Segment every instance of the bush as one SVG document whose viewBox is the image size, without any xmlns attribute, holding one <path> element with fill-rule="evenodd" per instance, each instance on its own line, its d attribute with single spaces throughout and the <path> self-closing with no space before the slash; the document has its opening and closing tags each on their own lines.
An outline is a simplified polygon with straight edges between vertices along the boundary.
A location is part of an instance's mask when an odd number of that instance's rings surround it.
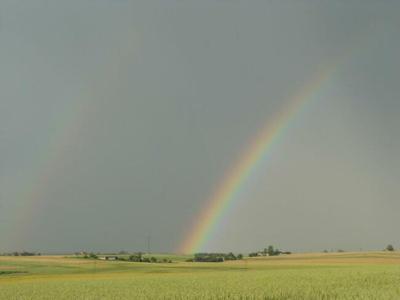
<svg viewBox="0 0 400 300">
<path fill-rule="evenodd" d="M 271 244 L 268 248 L 268 255 L 271 256 L 277 256 L 281 254 L 283 252 L 278 249 L 274 249 L 274 248 Z"/>
<path fill-rule="evenodd" d="M 389 244 L 388 246 L 387 244 L 386 250 L 389 251 L 394 251 L 394 249 L 393 245 Z"/>
<path fill-rule="evenodd" d="M 98 256 L 94 253 L 88 253 L 90 254 L 85 253 L 83 256 L 84 259 L 98 259 Z"/>
<path fill-rule="evenodd" d="M 224 260 L 224 255 L 219 253 L 196 253 L 193 260 L 195 262 L 223 262 Z"/>
<path fill-rule="evenodd" d="M 221 262 L 231 260 L 235 260 L 240 259 L 231 252 L 229 253 L 197 253 L 195 254 L 193 259 L 186 260 L 188 261 L 201 262 Z M 241 256 L 240 260 L 244 257 L 240 254 Z"/>
<path fill-rule="evenodd" d="M 237 260 L 236 256 L 231 252 L 226 255 L 223 255 L 224 260 Z"/>
<path fill-rule="evenodd" d="M 142 257 L 142 253 L 139 252 L 139 253 L 134 254 L 129 256 L 128 260 L 132 262 L 142 262 L 143 258 Z"/>
<path fill-rule="evenodd" d="M 17 252 L 13 252 L 13 253 L 9 255 L 18 256 L 39 256 L 42 254 L 38 253 L 25 251 L 19 252 L 15 251 Z"/>
<path fill-rule="evenodd" d="M 276 248 L 276 249 L 271 245 L 267 247 L 269 248 L 265 248 L 261 251 L 257 252 L 253 252 L 249 253 L 248 257 L 266 256 L 277 256 L 281 254 L 291 254 L 291 252 L 289 251 L 282 251 Z"/>
</svg>

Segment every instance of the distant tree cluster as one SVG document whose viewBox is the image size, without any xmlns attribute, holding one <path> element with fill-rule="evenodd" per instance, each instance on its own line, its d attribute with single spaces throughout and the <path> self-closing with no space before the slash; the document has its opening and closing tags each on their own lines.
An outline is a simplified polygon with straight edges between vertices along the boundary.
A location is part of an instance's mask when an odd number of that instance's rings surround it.
<svg viewBox="0 0 400 300">
<path fill-rule="evenodd" d="M 6 253 L 3 255 L 10 256 L 41 256 L 41 253 L 31 252 L 25 251 L 19 252 L 16 251 L 11 253 Z"/>
<path fill-rule="evenodd" d="M 118 260 L 134 262 L 154 263 L 172 263 L 172 260 L 167 258 L 159 259 L 153 256 L 149 257 L 145 256 L 144 257 L 142 253 L 136 253 L 131 255 L 127 258 L 122 257 L 118 258 Z"/>
<path fill-rule="evenodd" d="M 107 260 L 120 261 L 135 262 L 156 263 L 172 263 L 172 260 L 167 258 L 159 259 L 153 256 L 151 257 L 144 256 L 142 252 L 140 252 L 134 253 L 128 256 L 126 256 L 130 253 L 124 251 L 122 254 L 125 256 L 118 255 L 120 256 L 110 255 L 101 256 L 100 254 L 96 254 L 92 252 L 88 253 L 84 252 L 80 253 L 81 257 L 85 259 L 92 259 Z M 76 253 L 77 257 L 80 254 Z M 118 253 L 121 254 L 121 252 Z"/>
<path fill-rule="evenodd" d="M 277 256 L 281 254 L 291 254 L 291 252 L 289 251 L 282 251 L 277 248 L 276 249 L 271 245 L 267 247 L 269 248 L 264 248 L 262 251 L 254 252 L 249 253 L 249 257 L 266 256 Z"/>
<path fill-rule="evenodd" d="M 388 246 L 387 244 L 386 251 L 394 251 L 395 250 L 393 246 L 394 245 L 389 244 Z"/>
<path fill-rule="evenodd" d="M 189 259 L 188 261 L 199 262 L 222 262 L 232 260 L 241 260 L 244 256 L 241 254 L 236 255 L 231 252 L 229 253 L 197 253 L 195 254 L 193 259 Z"/>
<path fill-rule="evenodd" d="M 134 262 L 143 262 L 143 257 L 142 253 L 138 253 L 136 254 L 130 255 L 128 258 L 129 261 Z"/>
<path fill-rule="evenodd" d="M 89 253 L 89 256 L 88 254 L 86 258 L 94 259 L 98 259 L 98 255 L 94 253 Z"/>
<path fill-rule="evenodd" d="M 89 253 L 83 252 L 81 254 L 80 252 L 81 257 L 85 259 L 97 259 L 99 258 L 98 255 L 92 252 Z M 80 255 L 77 253 L 75 254 L 78 256 Z"/>
<path fill-rule="evenodd" d="M 165 258 L 161 259 L 157 259 L 157 258 L 153 256 L 151 257 L 145 257 L 141 252 L 130 255 L 128 258 L 119 258 L 119 260 L 123 260 L 132 262 L 136 262 L 155 263 L 172 263 L 172 260 L 170 259 Z"/>
<path fill-rule="evenodd" d="M 143 256 L 143 253 L 140 252 L 129 255 L 128 257 L 120 256 L 112 256 L 99 257 L 99 255 L 93 253 L 85 254 L 82 258 L 89 259 L 96 259 L 107 260 L 122 261 L 135 262 L 156 263 L 172 263 L 171 259 L 164 258 L 162 259 L 158 259 L 154 256 L 150 257 Z"/>
</svg>

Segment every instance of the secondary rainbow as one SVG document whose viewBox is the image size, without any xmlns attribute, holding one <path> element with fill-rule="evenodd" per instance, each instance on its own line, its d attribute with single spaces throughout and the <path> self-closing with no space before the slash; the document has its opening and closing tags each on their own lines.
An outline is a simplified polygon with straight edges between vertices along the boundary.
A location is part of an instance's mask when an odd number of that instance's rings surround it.
<svg viewBox="0 0 400 300">
<path fill-rule="evenodd" d="M 30 168 L 30 172 L 26 174 L 27 182 L 20 181 L 23 188 L 16 193 L 15 198 L 20 204 L 16 210 L 14 219 L 8 231 L 10 234 L 9 239 L 15 241 L 18 247 L 24 247 L 24 242 L 31 233 L 31 226 L 32 220 L 39 217 L 40 211 L 45 210 L 48 205 L 48 201 L 52 201 L 47 193 L 49 188 L 53 182 L 57 175 L 61 174 L 65 166 L 68 165 L 70 159 L 74 159 L 73 146 L 85 143 L 81 131 L 84 125 L 94 122 L 96 117 L 96 111 L 99 105 L 95 102 L 100 99 L 104 99 L 107 92 L 107 88 L 112 84 L 117 85 L 120 79 L 119 72 L 126 71 L 124 62 L 135 59 L 134 53 L 139 41 L 131 32 L 125 32 L 127 38 L 122 40 L 122 45 L 116 45 L 115 51 L 109 56 L 109 60 L 99 65 L 98 69 L 87 85 L 82 88 L 81 93 L 76 95 L 76 99 L 72 99 L 65 104 L 64 109 L 60 111 L 58 119 L 54 124 L 49 124 L 54 128 L 50 133 L 46 142 L 38 153 L 32 153 L 35 163 Z"/>
<path fill-rule="evenodd" d="M 288 105 L 272 120 L 268 120 L 264 126 L 253 139 L 253 141 L 239 160 L 225 175 L 207 202 L 204 210 L 197 216 L 196 220 L 183 243 L 177 251 L 181 253 L 192 253 L 200 251 L 212 236 L 213 232 L 217 227 L 225 212 L 230 207 L 247 178 L 249 177 L 253 170 L 267 153 L 289 125 L 291 121 L 313 97 L 320 89 L 324 82 L 328 80 L 334 72 L 337 64 L 331 64 L 316 74 L 313 79 L 288 100 Z"/>
</svg>

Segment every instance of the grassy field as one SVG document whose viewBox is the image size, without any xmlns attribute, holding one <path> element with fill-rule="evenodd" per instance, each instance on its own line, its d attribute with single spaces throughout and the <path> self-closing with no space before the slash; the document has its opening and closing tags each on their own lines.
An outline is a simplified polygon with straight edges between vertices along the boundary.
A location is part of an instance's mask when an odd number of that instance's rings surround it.
<svg viewBox="0 0 400 300">
<path fill-rule="evenodd" d="M 58 256 L 26 257 L 0 257 L 0 299 L 154 299 L 400 299 L 400 252 L 369 252 L 363 253 L 296 254 L 286 256 L 245 259 L 241 261 L 218 263 L 190 263 L 175 259 L 176 263 L 160 264 L 102 261 L 96 261 Z"/>
</svg>

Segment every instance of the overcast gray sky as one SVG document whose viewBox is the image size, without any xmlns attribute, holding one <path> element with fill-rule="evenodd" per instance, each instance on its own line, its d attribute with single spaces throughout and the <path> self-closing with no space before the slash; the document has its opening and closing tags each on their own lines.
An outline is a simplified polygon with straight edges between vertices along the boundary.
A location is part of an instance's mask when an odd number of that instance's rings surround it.
<svg viewBox="0 0 400 300">
<path fill-rule="evenodd" d="M 185 237 L 185 232 L 223 176 L 245 150 L 252 138 L 262 126 L 288 105 L 288 97 L 312 79 L 316 68 L 340 56 L 346 56 L 308 105 L 292 121 L 284 134 L 246 182 L 235 206 L 228 211 L 204 250 L 223 250 L 246 251 L 260 249 L 269 244 L 296 251 L 332 249 L 380 249 L 390 242 L 399 248 L 400 204 L 400 138 L 400 58 L 400 6 L 398 1 L 172 1 L 86 0 L 64 1 L 0 0 L 0 251 L 23 250 L 49 251 L 100 250 L 146 250 L 146 235 L 151 235 L 152 251 L 173 251 Z"/>
</svg>

